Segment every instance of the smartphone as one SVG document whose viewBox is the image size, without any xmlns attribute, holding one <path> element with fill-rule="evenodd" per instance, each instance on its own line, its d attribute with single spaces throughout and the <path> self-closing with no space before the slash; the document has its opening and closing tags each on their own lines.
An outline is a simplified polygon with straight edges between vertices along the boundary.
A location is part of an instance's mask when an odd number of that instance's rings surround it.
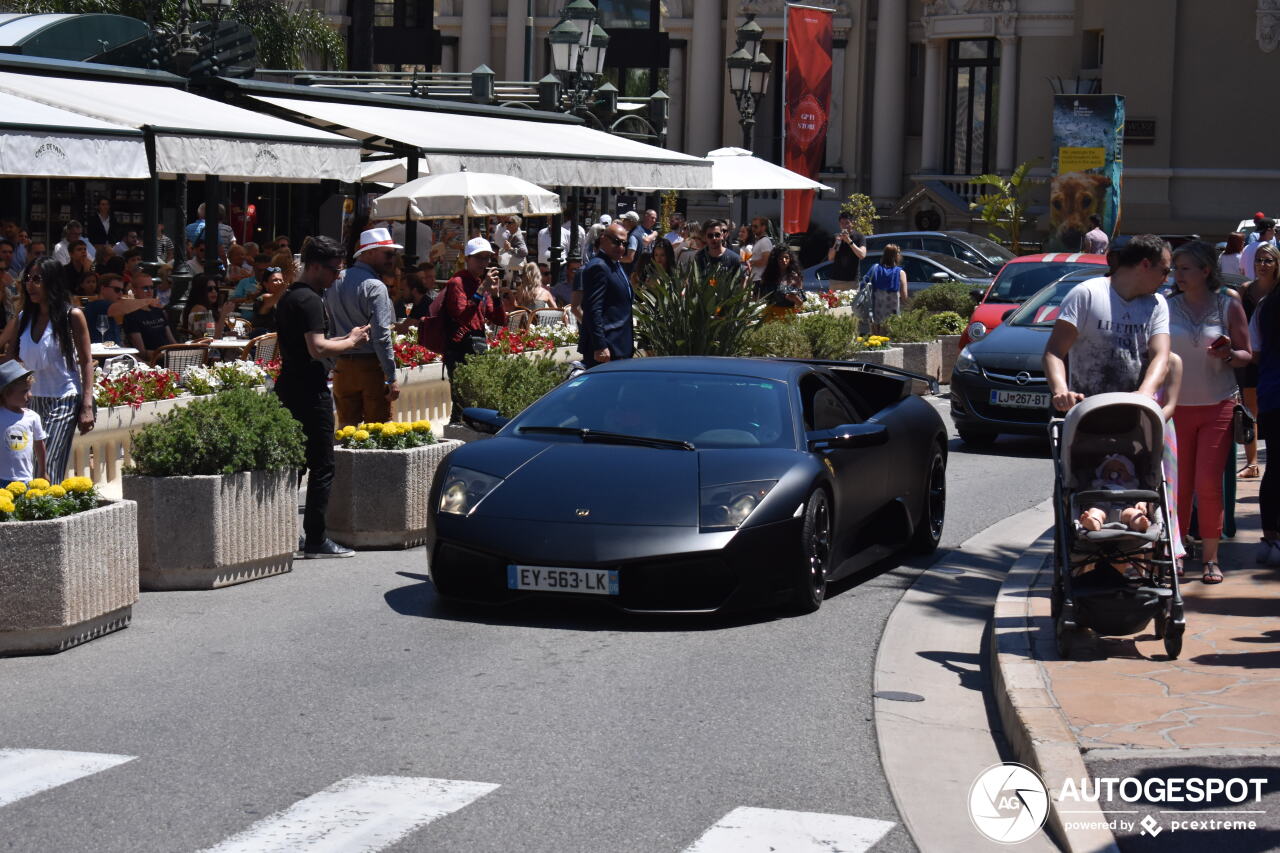
<svg viewBox="0 0 1280 853">
<path fill-rule="evenodd" d="M 1220 334 L 1213 342 L 1210 346 L 1211 349 L 1219 349 L 1230 344 L 1230 339 L 1225 335 Z"/>
</svg>

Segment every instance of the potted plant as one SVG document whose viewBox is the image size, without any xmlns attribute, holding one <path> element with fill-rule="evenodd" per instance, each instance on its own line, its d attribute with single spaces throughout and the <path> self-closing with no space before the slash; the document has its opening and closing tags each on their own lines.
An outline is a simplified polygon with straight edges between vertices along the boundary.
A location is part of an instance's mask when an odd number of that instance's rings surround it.
<svg viewBox="0 0 1280 853">
<path fill-rule="evenodd" d="M 854 356 L 854 360 L 894 367 L 903 368 L 903 348 L 891 345 L 889 337 L 880 335 L 867 335 L 855 338 L 855 345 L 857 350 Z"/>
<path fill-rule="evenodd" d="M 955 312 L 945 311 L 930 316 L 929 322 L 939 344 L 941 354 L 940 381 L 949 382 L 958 355 L 966 318 Z"/>
<path fill-rule="evenodd" d="M 459 396 L 465 407 L 492 409 L 507 418 L 512 418 L 564 380 L 568 367 L 545 354 L 526 357 L 513 357 L 492 349 L 484 353 L 472 356 L 454 370 L 454 379 Z M 467 427 L 451 427 L 451 435 L 456 435 L 463 440 L 474 440 L 482 436 Z"/>
<path fill-rule="evenodd" d="M 38 478 L 27 483 L 13 482 L 0 489 L 0 568 L 0 655 L 55 653 L 127 626 L 138 595 L 137 509 L 133 501 L 102 501 L 88 478 L 71 476 L 57 485 Z"/>
<path fill-rule="evenodd" d="M 888 318 L 885 323 L 886 331 L 894 345 L 903 349 L 903 369 L 939 380 L 941 368 L 941 349 L 926 312 L 920 309 L 915 309 Z M 915 393 L 927 393 L 927 385 L 917 382 L 915 386 Z M 926 390 L 920 390 L 922 385 Z"/>
<path fill-rule="evenodd" d="M 290 571 L 298 538 L 297 471 L 304 464 L 302 428 L 273 396 L 247 388 L 237 388 L 194 400 L 134 433 L 133 464 L 123 478 L 123 494 L 138 504 L 138 547 L 142 589 L 211 589 Z"/>
<path fill-rule="evenodd" d="M 425 542 L 429 512 L 427 500 L 436 469 L 445 456 L 463 442 L 436 439 L 427 420 L 409 423 L 370 423 L 344 427 L 335 433 L 335 475 L 326 517 L 326 533 L 335 541 L 354 548 L 408 548 Z"/>
</svg>

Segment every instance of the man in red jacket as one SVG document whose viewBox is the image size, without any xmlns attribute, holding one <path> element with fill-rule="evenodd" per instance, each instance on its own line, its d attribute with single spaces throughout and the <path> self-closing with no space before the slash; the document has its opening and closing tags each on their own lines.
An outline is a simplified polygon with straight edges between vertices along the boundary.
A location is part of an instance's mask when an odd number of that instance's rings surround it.
<svg viewBox="0 0 1280 853">
<path fill-rule="evenodd" d="M 489 241 L 483 237 L 476 237 L 466 243 L 464 269 L 447 283 L 442 307 L 450 327 L 449 344 L 442 357 L 452 383 L 454 367 L 466 361 L 467 356 L 485 351 L 487 347 L 486 321 L 501 326 L 507 322 L 506 312 L 498 295 L 500 276 L 500 270 L 495 264 L 496 256 Z M 451 389 L 453 403 L 450 424 L 462 424 L 462 405 L 455 390 Z"/>
</svg>

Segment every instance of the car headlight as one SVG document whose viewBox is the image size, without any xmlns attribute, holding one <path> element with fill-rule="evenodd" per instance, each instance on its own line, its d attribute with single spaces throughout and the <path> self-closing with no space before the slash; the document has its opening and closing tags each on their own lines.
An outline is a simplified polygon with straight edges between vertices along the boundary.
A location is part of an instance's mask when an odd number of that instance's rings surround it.
<svg viewBox="0 0 1280 853">
<path fill-rule="evenodd" d="M 707 530 L 725 530 L 736 529 L 743 525 L 754 510 L 776 484 L 776 480 L 746 482 L 700 489 L 700 527 Z"/>
<path fill-rule="evenodd" d="M 988 330 L 985 324 L 979 321 L 973 321 L 967 328 L 967 333 L 971 341 L 980 339 L 986 335 Z"/>
<path fill-rule="evenodd" d="M 438 510 L 443 513 L 466 516 L 472 513 L 483 499 L 489 494 L 502 482 L 501 478 L 462 467 L 451 467 L 445 479 L 440 494 Z"/>
<path fill-rule="evenodd" d="M 977 374 L 981 373 L 980 368 L 970 349 L 967 345 L 961 351 L 957 357 L 954 366 L 954 371 L 960 373 L 972 373 Z"/>
</svg>

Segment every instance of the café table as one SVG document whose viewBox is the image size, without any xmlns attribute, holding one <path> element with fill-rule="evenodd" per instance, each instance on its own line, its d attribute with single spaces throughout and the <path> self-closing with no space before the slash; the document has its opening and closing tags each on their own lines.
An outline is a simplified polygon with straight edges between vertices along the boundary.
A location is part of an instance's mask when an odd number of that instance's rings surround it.
<svg viewBox="0 0 1280 853">
<path fill-rule="evenodd" d="M 219 359 L 224 361 L 234 359 L 249 343 L 248 339 L 234 338 L 220 338 L 207 341 L 207 345 L 211 351 L 217 351 Z"/>
<path fill-rule="evenodd" d="M 138 349 L 131 347 L 103 344 L 105 343 L 91 343 L 91 356 L 96 359 L 103 359 L 123 355 L 128 355 L 136 357 L 139 353 Z"/>
</svg>

